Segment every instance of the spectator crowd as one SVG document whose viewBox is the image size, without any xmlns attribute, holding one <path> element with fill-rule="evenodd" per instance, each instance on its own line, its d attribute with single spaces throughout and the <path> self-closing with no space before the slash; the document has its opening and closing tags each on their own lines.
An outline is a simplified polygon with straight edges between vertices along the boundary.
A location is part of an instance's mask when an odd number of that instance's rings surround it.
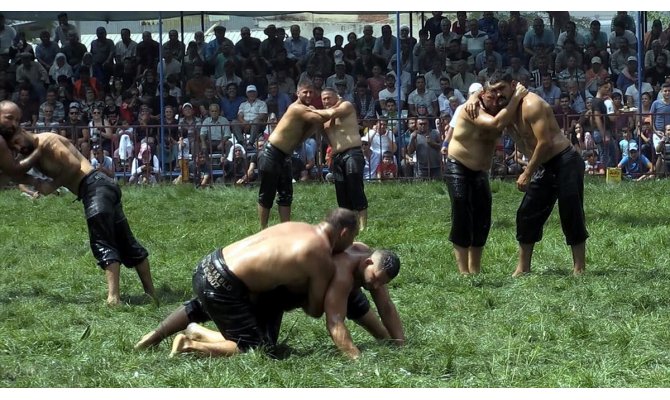
<svg viewBox="0 0 670 400">
<path fill-rule="evenodd" d="M 265 40 L 252 37 L 250 28 L 242 27 L 237 44 L 226 37 L 226 26 L 214 26 L 214 39 L 206 42 L 204 32 L 195 32 L 194 40 L 184 44 L 176 30 L 168 31 L 168 40 L 161 44 L 147 30 L 138 44 L 131 39 L 130 29 L 122 28 L 117 44 L 108 38 L 105 27 L 98 27 L 89 48 L 80 42 L 80 34 L 65 13 L 57 14 L 58 24 L 53 32 L 42 31 L 35 47 L 28 42 L 25 33 L 8 25 L 0 13 L 0 100 L 13 100 L 23 111 L 21 126 L 36 132 L 54 131 L 68 138 L 79 150 L 111 176 L 127 176 L 131 182 L 153 183 L 169 172 L 176 182 L 189 179 L 204 185 L 212 182 L 216 170 L 221 181 L 242 184 L 255 180 L 256 154 L 296 96 L 296 83 L 308 78 L 314 85 L 313 107 L 321 109 L 320 90 L 330 86 L 355 106 L 366 159 L 365 178 L 382 180 L 399 177 L 439 178 L 442 174 L 443 159 L 451 134 L 450 122 L 458 106 L 465 102 L 472 83 L 484 83 L 494 72 L 505 71 L 552 106 L 560 128 L 584 157 L 587 174 L 603 174 L 607 167 L 620 167 L 628 178 L 642 179 L 653 172 L 665 174 L 670 145 L 670 26 L 664 31 L 660 20 L 654 20 L 642 39 L 636 37 L 635 20 L 625 12 L 616 12 L 610 33 L 602 31 L 599 20 L 591 20 L 588 31 L 581 34 L 568 12 L 549 12 L 550 25 L 542 18 L 527 19 L 518 12 L 482 12 L 480 18 L 473 18 L 473 13 L 461 11 L 451 18 L 434 11 L 414 36 L 406 25 L 396 33 L 391 25 L 384 25 L 378 33 L 368 24 L 359 32 L 335 35 L 332 43 L 318 25 L 305 36 L 299 25 L 264 27 Z M 293 175 L 296 180 L 320 179 L 330 160 L 327 142 L 310 138 L 293 153 Z M 504 132 L 493 160 L 492 176 L 516 175 L 523 170 L 525 161 L 509 135 Z M 642 46 L 643 59 L 638 59 L 638 46 Z"/>
</svg>

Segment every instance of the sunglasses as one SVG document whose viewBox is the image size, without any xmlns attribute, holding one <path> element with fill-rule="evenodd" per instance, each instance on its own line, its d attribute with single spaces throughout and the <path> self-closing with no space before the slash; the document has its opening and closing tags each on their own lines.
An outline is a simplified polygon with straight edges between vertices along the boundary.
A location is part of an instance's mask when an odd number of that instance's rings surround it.
<svg viewBox="0 0 670 400">
<path fill-rule="evenodd" d="M 93 111 L 92 114 L 101 114 L 101 112 L 99 111 Z"/>
</svg>

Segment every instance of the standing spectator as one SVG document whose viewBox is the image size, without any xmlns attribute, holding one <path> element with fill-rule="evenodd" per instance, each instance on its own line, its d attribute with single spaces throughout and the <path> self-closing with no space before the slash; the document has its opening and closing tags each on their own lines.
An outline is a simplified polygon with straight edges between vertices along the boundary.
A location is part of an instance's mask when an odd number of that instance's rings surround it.
<svg viewBox="0 0 670 400">
<path fill-rule="evenodd" d="M 424 24 L 423 29 L 427 31 L 430 35 L 429 39 L 433 42 L 435 41 L 436 37 L 441 31 L 441 22 L 445 17 L 442 16 L 442 12 L 432 12 L 432 17 L 427 19 Z"/>
<path fill-rule="evenodd" d="M 376 42 L 376 37 L 373 36 L 373 27 L 370 25 L 365 25 L 363 28 L 363 35 L 357 39 L 356 45 L 356 49 L 359 56 L 367 51 L 371 54 L 374 46 Z"/>
<path fill-rule="evenodd" d="M 115 44 L 114 54 L 115 66 L 115 70 L 114 75 L 119 77 L 123 70 L 125 60 L 130 60 L 133 68 L 133 72 L 135 72 L 137 53 L 137 43 L 131 39 L 131 32 L 127 27 L 120 30 L 121 40 Z"/>
<path fill-rule="evenodd" d="M 576 27 L 576 23 L 571 20 L 567 22 L 565 31 L 560 33 L 557 40 L 556 49 L 562 50 L 566 41 L 571 40 L 573 41 L 577 49 L 581 51 L 585 48 L 587 44 L 583 35 L 577 32 Z"/>
<path fill-rule="evenodd" d="M 60 52 L 60 47 L 55 43 L 51 41 L 50 33 L 47 31 L 42 31 L 40 34 L 40 44 L 37 45 L 35 51 L 35 55 L 38 62 L 43 66 L 46 71 L 48 71 L 54 62 L 56 55 Z"/>
<path fill-rule="evenodd" d="M 596 95 L 592 102 L 593 117 L 594 125 L 590 127 L 593 129 L 593 139 L 598 149 L 598 153 L 603 164 L 607 167 L 612 167 L 616 165 L 615 155 L 613 150 L 616 146 L 613 140 L 613 135 L 612 124 L 607 115 L 608 114 L 605 102 L 611 94 L 612 86 L 611 82 L 602 82 Z"/>
<path fill-rule="evenodd" d="M 397 46 L 397 38 L 392 34 L 391 25 L 383 25 L 381 29 L 381 36 L 376 39 L 375 44 L 373 48 L 373 54 L 385 60 L 385 65 L 389 62 L 392 55 L 396 54 Z"/>
<path fill-rule="evenodd" d="M 613 22 L 612 28 L 613 28 L 608 38 L 608 41 L 611 51 L 617 50 L 621 43 L 620 39 L 625 39 L 629 45 L 632 49 L 637 50 L 637 39 L 633 31 L 627 29 L 625 19 L 619 18 L 615 18 Z"/>
<path fill-rule="evenodd" d="M 54 42 L 57 44 L 60 43 L 62 47 L 67 41 L 68 43 L 71 34 L 75 34 L 78 38 L 79 36 L 75 26 L 68 21 L 68 17 L 67 13 L 63 12 L 57 15 L 58 24 L 53 33 Z"/>
<path fill-rule="evenodd" d="M 652 126 L 655 131 L 663 133 L 666 125 L 670 124 L 670 83 L 663 83 L 661 90 L 661 99 L 656 100 L 652 103 L 650 111 L 652 115 Z"/>
<path fill-rule="evenodd" d="M 407 149 L 407 153 L 412 153 L 416 152 L 416 163 L 415 172 L 417 177 L 426 178 L 441 178 L 441 156 L 440 152 L 441 146 L 441 141 L 439 133 L 435 130 L 430 128 L 428 119 L 424 118 L 419 118 L 417 122 L 418 130 L 412 132 Z"/>
<path fill-rule="evenodd" d="M 163 44 L 163 53 L 172 53 L 172 58 L 180 62 L 182 62 L 185 55 L 185 44 L 179 40 L 179 35 L 177 31 L 173 29 L 168 32 L 168 41 Z"/>
<path fill-rule="evenodd" d="M 452 25 L 451 29 L 453 33 L 455 33 L 460 39 L 468 30 L 468 25 L 467 12 L 463 11 L 456 11 L 456 21 Z"/>
<path fill-rule="evenodd" d="M 152 38 L 152 34 L 148 31 L 144 31 L 142 34 L 142 41 L 138 44 L 136 49 L 137 61 L 137 76 L 141 75 L 147 69 L 155 69 L 159 60 L 159 48 L 160 44 Z"/>
<path fill-rule="evenodd" d="M 322 27 L 316 26 L 318 27 L 313 28 L 313 37 L 309 39 L 308 47 L 307 51 L 308 55 L 315 51 L 317 42 L 322 42 L 323 46 L 320 46 L 328 50 L 331 46 L 330 40 L 326 37 L 324 37 L 324 31 Z"/>
<path fill-rule="evenodd" d="M 91 42 L 90 51 L 93 57 L 93 75 L 98 81 L 105 91 L 109 84 L 109 80 L 113 73 L 113 63 L 115 51 L 115 45 L 112 40 L 107 38 L 107 33 L 105 27 L 98 27 L 96 30 L 97 39 Z"/>
<path fill-rule="evenodd" d="M 487 34 L 488 38 L 493 41 L 494 45 L 498 43 L 499 39 L 499 21 L 494 15 L 492 11 L 484 11 L 482 17 L 478 20 L 479 26 L 479 30 Z M 501 66 L 497 67 L 501 69 Z"/>
</svg>

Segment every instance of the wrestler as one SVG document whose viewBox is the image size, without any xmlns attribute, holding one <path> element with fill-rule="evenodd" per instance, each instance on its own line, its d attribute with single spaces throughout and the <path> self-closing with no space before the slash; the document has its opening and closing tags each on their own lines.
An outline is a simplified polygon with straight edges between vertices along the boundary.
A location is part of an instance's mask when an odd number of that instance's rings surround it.
<svg viewBox="0 0 670 400">
<path fill-rule="evenodd" d="M 276 195 L 280 219 L 282 223 L 290 220 L 293 192 L 291 166 L 291 155 L 295 148 L 322 126 L 324 119 L 317 115 L 308 111 L 312 100 L 313 88 L 311 81 L 304 80 L 298 83 L 297 92 L 297 100 L 290 105 L 276 127 L 270 135 L 258 159 L 258 166 L 260 186 L 258 200 L 258 211 L 261 229 L 265 229 L 268 224 L 269 214 Z"/>
<path fill-rule="evenodd" d="M 326 88 L 321 91 L 321 100 L 326 110 L 318 110 L 310 109 L 310 111 L 327 119 L 324 125 L 325 132 L 332 150 L 332 170 L 334 178 L 338 206 L 357 212 L 359 221 L 360 229 L 364 230 L 367 224 L 367 214 L 368 202 L 364 191 L 363 172 L 365 161 L 361 146 L 361 137 L 359 133 L 357 116 L 354 106 L 348 101 L 343 100 L 337 93 L 335 89 Z"/>
<path fill-rule="evenodd" d="M 120 302 L 119 281 L 121 263 L 130 268 L 135 268 L 146 294 L 156 300 L 148 259 L 148 252 L 134 237 L 122 209 L 120 189 L 113 179 L 91 166 L 90 162 L 81 154 L 67 138 L 51 133 L 32 134 L 25 131 L 18 131 L 9 141 L 10 147 L 21 154 L 31 154 L 36 147 L 42 152 L 34 168 L 53 180 L 43 181 L 36 187 L 41 194 L 47 195 L 55 191 L 61 186 L 65 187 L 82 201 L 87 221 L 91 249 L 101 268 L 105 270 L 108 289 L 107 303 L 114 306 Z"/>
<path fill-rule="evenodd" d="M 332 254 L 341 252 L 353 243 L 353 239 L 359 233 L 355 214 L 349 210 L 339 208 L 330 212 L 323 222 L 314 225 L 298 222 L 287 222 L 268 228 L 207 255 L 197 266 L 193 276 L 193 289 L 196 297 L 177 309 L 162 322 L 157 329 L 148 333 L 134 346 L 138 350 L 157 345 L 163 339 L 188 327 L 189 323 L 213 320 L 219 331 L 206 335 L 177 335 L 173 343 L 172 354 L 184 352 L 197 352 L 215 356 L 230 356 L 262 345 L 271 351 L 276 342 L 284 309 L 299 306 L 310 316 L 317 318 L 323 314 L 323 300 L 327 286 L 335 271 Z M 197 328 L 193 327 L 185 333 L 193 332 Z M 204 332 L 201 328 L 194 332 Z"/>
<path fill-rule="evenodd" d="M 41 154 L 40 148 L 35 148 L 31 154 L 20 160 L 15 159 L 14 155 L 8 145 L 7 141 L 10 140 L 14 133 L 21 129 L 19 123 L 21 116 L 21 110 L 15 103 L 6 100 L 0 102 L 0 187 L 3 187 L 10 179 L 18 183 L 23 183 L 34 186 L 35 180 L 25 174 L 35 165 Z"/>
<path fill-rule="evenodd" d="M 567 243 L 571 248 L 573 260 L 573 273 L 578 276 L 585 271 L 585 243 L 588 236 L 583 205 L 583 190 L 584 162 L 560 129 L 551 106 L 536 94 L 530 93 L 523 98 L 516 118 L 509 131 L 519 151 L 530 159 L 527 166 L 517 180 L 517 188 L 525 193 L 517 212 L 516 220 L 517 230 L 516 237 L 519 244 L 519 260 L 513 276 L 519 276 L 530 272 L 532 255 L 535 243 L 541 240 L 543 227 L 553 209 L 554 205 L 558 201 L 561 225 Z M 511 92 L 512 81 L 508 75 L 496 82 L 490 80 L 489 84 L 504 92 Z"/>
<path fill-rule="evenodd" d="M 449 239 L 453 244 L 456 261 L 461 275 L 480 273 L 482 252 L 487 239 L 491 224 L 491 216 L 492 198 L 489 183 L 489 174 L 496 143 L 501 135 L 503 128 L 513 120 L 519 102 L 528 91 L 521 85 L 517 85 L 515 89 L 510 86 L 504 92 L 497 86 L 487 85 L 483 93 L 476 92 L 471 95 L 471 100 L 481 99 L 484 113 L 479 113 L 473 120 L 467 112 L 459 112 L 456 118 L 452 137 L 449 144 L 445 172 L 445 178 L 451 202 L 451 229 Z M 498 103 L 503 98 L 507 104 L 506 108 L 500 109 Z"/>
</svg>

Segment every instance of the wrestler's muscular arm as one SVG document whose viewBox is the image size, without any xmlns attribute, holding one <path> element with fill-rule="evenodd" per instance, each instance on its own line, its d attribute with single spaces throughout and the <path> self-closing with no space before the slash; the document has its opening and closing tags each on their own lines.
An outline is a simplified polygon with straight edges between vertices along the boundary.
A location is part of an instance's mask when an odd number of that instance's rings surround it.
<svg viewBox="0 0 670 400">
<path fill-rule="evenodd" d="M 42 181 L 36 186 L 41 195 L 47 195 L 52 193 L 62 186 L 71 176 L 79 170 L 73 169 L 78 165 L 66 162 L 62 162 L 62 160 L 67 160 L 73 157 L 70 147 L 76 150 L 72 144 L 67 138 L 57 135 L 52 135 L 48 142 L 41 142 L 39 147 L 45 147 L 44 152 L 45 162 L 52 163 L 58 163 L 62 165 L 60 173 L 56 176 L 49 176 L 54 180 L 50 181 Z"/>
<path fill-rule="evenodd" d="M 390 297 L 387 285 L 383 285 L 375 289 L 371 290 L 371 294 L 383 324 L 394 343 L 398 345 L 403 345 L 405 341 L 403 326 L 396 308 Z"/>
<path fill-rule="evenodd" d="M 41 156 L 41 149 L 37 145 L 34 150 L 29 156 L 17 161 L 11 151 L 7 143 L 3 137 L 0 137 L 0 170 L 3 174 L 8 176 L 13 179 L 20 179 L 34 166 Z"/>
<path fill-rule="evenodd" d="M 528 163 L 526 168 L 517 180 L 517 188 L 521 191 L 526 191 L 531 178 L 540 165 L 548 160 L 552 148 L 553 136 L 557 133 L 550 129 L 548 114 L 543 109 L 544 103 L 535 99 L 527 101 L 523 106 L 524 116 L 525 121 L 521 122 L 529 124 L 533 134 L 537 141 L 537 144 Z"/>
<path fill-rule="evenodd" d="M 333 118 L 341 118 L 346 116 L 356 111 L 350 102 L 346 101 L 341 101 L 332 108 L 320 110 L 314 109 L 310 109 L 311 112 L 321 116 L 325 120 L 329 120 Z"/>
<path fill-rule="evenodd" d="M 360 352 L 353 342 L 351 335 L 345 324 L 345 320 L 347 312 L 347 302 L 348 296 L 353 287 L 353 276 L 348 269 L 338 267 L 326 293 L 324 304 L 326 315 L 326 320 L 327 328 L 332 339 L 336 346 L 347 356 L 352 359 L 356 359 L 360 356 Z"/>
<path fill-rule="evenodd" d="M 517 114 L 516 111 L 520 102 L 528 92 L 526 88 L 519 84 L 517 84 L 515 91 L 506 107 L 501 110 L 494 117 L 487 113 L 478 113 L 477 117 L 473 120 L 474 124 L 479 127 L 488 130 L 493 130 L 496 137 L 500 135 L 502 130 L 513 121 Z"/>
</svg>

